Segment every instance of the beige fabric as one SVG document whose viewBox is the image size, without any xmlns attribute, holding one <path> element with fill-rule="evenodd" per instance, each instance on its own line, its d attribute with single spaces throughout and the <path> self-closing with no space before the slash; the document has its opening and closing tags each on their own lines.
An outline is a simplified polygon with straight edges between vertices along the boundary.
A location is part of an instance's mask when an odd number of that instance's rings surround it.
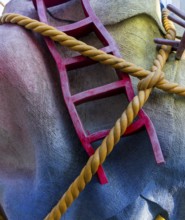
<svg viewBox="0 0 185 220">
<path fill-rule="evenodd" d="M 96 0 L 90 0 L 91 5 L 95 12 L 102 22 L 106 25 L 110 24 L 114 24 L 139 14 L 146 14 L 150 16 L 157 22 L 160 27 L 161 28 L 162 28 L 161 17 L 160 5 L 160 1 L 158 0 L 144 0 L 140 1 L 130 0 L 118 0 L 114 1 L 110 0 L 100 0 L 102 1 Z"/>
</svg>

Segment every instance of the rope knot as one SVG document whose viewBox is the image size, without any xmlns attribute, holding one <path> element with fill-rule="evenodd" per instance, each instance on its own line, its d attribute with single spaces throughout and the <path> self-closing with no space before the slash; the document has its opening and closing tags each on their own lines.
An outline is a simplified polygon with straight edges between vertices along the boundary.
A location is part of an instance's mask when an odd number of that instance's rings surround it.
<svg viewBox="0 0 185 220">
<path fill-rule="evenodd" d="M 156 86 L 160 81 L 164 79 L 164 74 L 165 73 L 161 72 L 161 70 L 157 70 L 154 72 L 152 72 L 146 77 L 141 80 L 140 81 L 138 84 L 138 90 L 144 90 L 152 88 Z"/>
</svg>

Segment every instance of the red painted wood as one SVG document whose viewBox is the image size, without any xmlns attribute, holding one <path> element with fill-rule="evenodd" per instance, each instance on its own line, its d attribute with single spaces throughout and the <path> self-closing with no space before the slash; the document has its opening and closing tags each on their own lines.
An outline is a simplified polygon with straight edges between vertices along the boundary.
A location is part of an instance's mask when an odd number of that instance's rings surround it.
<svg viewBox="0 0 185 220">
<path fill-rule="evenodd" d="M 95 63 L 95 62 L 83 56 L 78 56 L 70 58 L 62 59 L 55 46 L 54 42 L 48 38 L 45 38 L 46 43 L 52 55 L 56 62 L 60 75 L 61 82 L 61 86 L 65 102 L 79 138 L 86 152 L 90 156 L 95 152 L 91 144 L 91 143 L 104 138 L 108 134 L 109 130 L 104 130 L 91 134 L 87 134 L 83 126 L 76 109 L 76 105 L 89 101 L 106 97 L 111 96 L 117 93 L 123 93 L 127 95 L 128 101 L 132 100 L 134 96 L 134 92 L 131 83 L 130 77 L 126 74 L 122 72 L 118 71 L 117 72 L 119 79 L 118 81 L 99 87 L 92 89 L 73 95 L 71 95 L 70 91 L 68 78 L 67 71 L 78 68 L 86 66 Z M 122 57 L 121 56 L 113 39 L 101 23 L 92 10 L 89 4 L 88 0 L 81 0 L 84 11 L 86 18 L 80 21 L 67 25 L 56 28 L 72 36 L 76 37 L 83 36 L 83 34 L 94 31 L 99 39 L 103 43 L 104 47 L 102 50 L 113 54 L 118 57 Z M 155 158 L 158 164 L 164 162 L 163 156 L 156 133 L 155 129 L 151 121 L 147 115 L 142 109 L 138 115 L 138 120 L 128 127 L 125 135 L 130 135 L 141 130 L 145 128 L 148 134 L 152 145 Z M 43 22 L 48 23 L 46 15 L 46 7 L 54 6 L 59 3 L 59 1 L 54 1 L 45 0 L 45 4 L 43 0 L 33 0 L 36 6 L 40 20 Z M 97 172 L 100 182 L 103 184 L 107 183 L 107 178 L 101 165 Z M 62 3 L 67 1 L 60 1 Z"/>
<path fill-rule="evenodd" d="M 133 122 L 127 129 L 124 135 L 124 136 L 128 136 L 133 134 L 134 133 L 138 131 L 138 132 L 142 129 L 144 129 L 145 124 L 145 120 L 139 119 L 141 120 L 137 120 L 134 124 Z M 100 140 L 106 136 L 111 131 L 108 129 L 106 130 L 104 130 L 93 133 L 89 135 L 88 136 L 89 141 L 90 143 L 94 142 L 98 140 Z"/>
<path fill-rule="evenodd" d="M 47 8 L 50 7 L 58 5 L 69 1 L 71 0 L 44 0 L 45 5 Z M 34 5 L 36 6 L 36 0 L 33 0 Z"/>
<path fill-rule="evenodd" d="M 116 94 L 123 93 L 124 91 L 125 84 L 128 83 L 124 80 L 120 80 L 109 84 L 92 89 L 86 90 L 88 91 L 81 92 L 77 94 L 72 96 L 72 100 L 75 105 L 78 105 L 88 101 L 90 101 L 103 98 Z"/>
</svg>

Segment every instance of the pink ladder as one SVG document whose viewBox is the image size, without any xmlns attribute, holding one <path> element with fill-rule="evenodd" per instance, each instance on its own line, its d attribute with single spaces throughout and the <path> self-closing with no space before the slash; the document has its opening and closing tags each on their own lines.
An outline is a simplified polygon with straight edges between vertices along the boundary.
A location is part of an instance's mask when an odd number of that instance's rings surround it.
<svg viewBox="0 0 185 220">
<path fill-rule="evenodd" d="M 61 57 L 56 48 L 55 44 L 52 40 L 45 38 L 46 43 L 57 65 L 60 74 L 61 86 L 65 102 L 76 131 L 82 145 L 89 156 L 94 155 L 94 150 L 92 146 L 92 143 L 103 138 L 108 134 L 110 130 L 101 130 L 97 132 L 89 134 L 84 128 L 77 111 L 76 106 L 89 101 L 111 96 L 121 92 L 127 95 L 128 101 L 132 100 L 134 96 L 134 92 L 131 83 L 130 77 L 126 74 L 116 70 L 119 80 L 108 84 L 81 92 L 74 95 L 71 95 L 67 71 L 94 64 L 95 62 L 86 57 L 82 56 L 82 55 L 70 58 L 61 58 Z M 71 36 L 76 37 L 83 36 L 91 32 L 95 32 L 95 33 L 104 46 L 101 50 L 121 58 L 121 56 L 113 39 L 91 9 L 88 0 L 80 0 L 86 17 L 82 20 L 68 25 L 56 27 L 58 30 L 62 31 Z M 164 160 L 155 129 L 151 121 L 147 115 L 143 110 L 140 110 L 137 121 L 133 122 L 126 131 L 125 135 L 130 135 L 146 127 L 146 129 L 153 148 L 154 155 L 157 163 L 163 163 Z M 38 13 L 40 21 L 48 24 L 46 8 L 67 2 L 67 0 L 33 0 L 33 1 Z M 97 172 L 97 174 L 101 184 L 104 184 L 108 182 L 107 178 L 101 165 Z"/>
</svg>

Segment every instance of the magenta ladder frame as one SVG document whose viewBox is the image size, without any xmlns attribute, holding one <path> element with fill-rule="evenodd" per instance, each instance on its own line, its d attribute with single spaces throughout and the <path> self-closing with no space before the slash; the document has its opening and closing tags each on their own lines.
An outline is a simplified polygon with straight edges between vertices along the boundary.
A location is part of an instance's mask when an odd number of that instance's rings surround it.
<svg viewBox="0 0 185 220">
<path fill-rule="evenodd" d="M 61 56 L 58 52 L 54 42 L 50 39 L 45 37 L 46 43 L 57 65 L 60 74 L 61 86 L 65 102 L 74 126 L 78 136 L 85 150 L 90 157 L 95 152 L 91 144 L 92 143 L 103 138 L 108 134 L 110 130 L 102 130 L 91 134 L 87 134 L 83 126 L 75 106 L 85 102 L 110 96 L 120 92 L 121 89 L 127 96 L 129 102 L 133 99 L 134 93 L 129 75 L 120 71 L 116 71 L 119 78 L 119 80 L 108 84 L 81 92 L 71 96 L 67 72 L 69 70 L 86 66 L 97 63 L 82 55 L 70 58 L 61 58 Z M 86 18 L 72 24 L 56 27 L 58 30 L 62 31 L 71 36 L 76 37 L 83 36 L 84 32 L 87 33 L 94 31 L 105 47 L 100 50 L 110 53 L 118 57 L 122 57 L 121 56 L 113 39 L 100 21 L 95 14 L 92 9 L 90 5 L 88 0 L 81 0 L 81 1 Z M 156 132 L 152 122 L 144 111 L 140 110 L 138 114 L 138 119 L 129 126 L 126 131 L 124 135 L 129 135 L 142 129 L 145 127 L 149 136 L 150 142 L 151 142 L 155 158 L 157 163 L 163 163 L 164 161 L 163 155 L 160 146 Z M 46 7 L 50 7 L 56 5 L 69 1 L 70 0 L 33 0 L 34 5 L 36 6 L 40 21 L 48 24 L 46 13 Z M 108 182 L 107 178 L 101 165 L 97 172 L 98 177 L 101 184 L 104 184 Z"/>
</svg>

